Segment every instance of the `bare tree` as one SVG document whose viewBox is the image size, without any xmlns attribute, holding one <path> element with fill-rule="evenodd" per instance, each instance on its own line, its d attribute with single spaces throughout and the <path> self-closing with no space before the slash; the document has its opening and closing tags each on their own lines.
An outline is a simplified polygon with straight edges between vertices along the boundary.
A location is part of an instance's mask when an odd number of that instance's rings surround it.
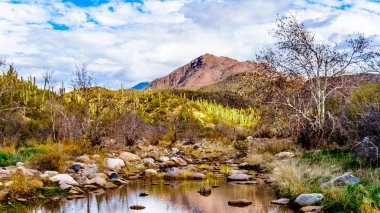
<svg viewBox="0 0 380 213">
<path fill-rule="evenodd" d="M 288 99 L 283 103 L 294 110 L 314 128 L 323 130 L 328 112 L 326 112 L 326 99 L 337 90 L 344 86 L 343 84 L 331 84 L 330 77 L 337 77 L 342 78 L 347 72 L 357 72 L 362 66 L 375 57 L 370 41 L 361 35 L 352 37 L 343 44 L 339 45 L 317 40 L 314 34 L 309 30 L 293 16 L 277 17 L 277 27 L 272 34 L 276 41 L 274 45 L 261 52 L 257 57 L 258 60 L 266 63 L 274 69 L 287 75 L 304 79 L 306 88 L 309 93 L 310 103 L 303 100 L 292 101 Z"/>
<path fill-rule="evenodd" d="M 74 72 L 74 78 L 71 80 L 71 84 L 74 90 L 74 96 L 76 91 L 79 95 L 84 101 L 84 107 L 85 111 L 86 123 L 85 129 L 88 133 L 89 132 L 91 125 L 90 103 L 90 90 L 94 83 L 93 75 L 94 74 L 89 71 L 88 71 L 86 63 L 81 65 L 77 65 Z"/>
</svg>

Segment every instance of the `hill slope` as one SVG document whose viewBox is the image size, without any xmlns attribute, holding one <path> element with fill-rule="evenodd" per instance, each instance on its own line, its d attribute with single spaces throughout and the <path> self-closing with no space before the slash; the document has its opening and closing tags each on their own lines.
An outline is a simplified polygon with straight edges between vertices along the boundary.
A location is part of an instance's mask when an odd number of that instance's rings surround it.
<svg viewBox="0 0 380 213">
<path fill-rule="evenodd" d="M 269 72 L 263 70 L 266 68 L 263 64 L 255 62 L 249 61 L 242 62 L 226 57 L 219 57 L 209 54 L 205 54 L 195 59 L 189 63 L 179 68 L 168 75 L 153 81 L 150 88 L 153 90 L 176 89 L 188 89 L 193 90 L 219 82 L 224 80 L 230 76 L 245 72 L 260 73 L 267 75 L 269 75 Z"/>
</svg>

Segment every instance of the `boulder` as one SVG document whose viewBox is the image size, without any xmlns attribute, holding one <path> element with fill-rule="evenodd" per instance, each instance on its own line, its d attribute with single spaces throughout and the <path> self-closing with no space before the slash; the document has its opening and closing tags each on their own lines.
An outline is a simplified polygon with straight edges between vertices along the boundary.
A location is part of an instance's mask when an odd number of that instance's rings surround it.
<svg viewBox="0 0 380 213">
<path fill-rule="evenodd" d="M 140 161 L 141 159 L 140 157 L 132 153 L 128 152 L 122 152 L 119 156 L 119 158 L 125 161 L 125 162 L 129 162 Z"/>
<path fill-rule="evenodd" d="M 165 174 L 165 178 L 170 178 L 168 179 L 172 178 L 175 178 L 179 176 L 182 172 L 183 171 L 175 167 L 174 167 L 170 168 L 170 170 Z"/>
<path fill-rule="evenodd" d="M 99 177 L 103 179 L 107 179 L 108 177 L 106 174 L 102 173 L 94 173 L 90 175 L 89 174 L 88 178 L 92 179 L 96 177 Z M 114 173 L 113 171 L 112 173 Z"/>
<path fill-rule="evenodd" d="M 78 182 L 75 181 L 70 175 L 66 174 L 59 174 L 49 178 L 50 181 L 55 182 L 59 182 L 60 185 L 66 185 L 64 184 L 69 185 L 79 185 Z"/>
<path fill-rule="evenodd" d="M 118 158 L 105 158 L 103 163 L 105 167 L 111 170 L 118 170 L 125 166 L 125 164 L 123 160 Z"/>
<path fill-rule="evenodd" d="M 107 181 L 104 179 L 100 177 L 96 177 L 90 180 L 91 183 L 94 183 L 98 185 L 103 187 L 104 186 L 107 184 Z"/>
<path fill-rule="evenodd" d="M 166 162 L 170 160 L 169 157 L 163 156 L 162 155 L 159 159 L 160 162 Z"/>
<path fill-rule="evenodd" d="M 112 172 L 108 174 L 109 179 L 114 179 L 118 178 L 118 174 L 114 172 Z"/>
<path fill-rule="evenodd" d="M 282 198 L 275 200 L 271 201 L 271 204 L 282 205 L 288 205 L 290 201 L 290 199 L 286 198 Z"/>
<path fill-rule="evenodd" d="M 61 190 L 65 190 L 73 187 L 74 186 L 64 183 L 62 184 L 60 184 L 59 187 Z"/>
<path fill-rule="evenodd" d="M 144 158 L 142 161 L 143 163 L 147 165 L 151 165 L 155 163 L 153 162 L 155 162 L 153 158 Z"/>
<path fill-rule="evenodd" d="M 80 164 L 74 164 L 73 163 L 72 168 L 76 173 L 79 172 L 80 169 L 82 168 Z"/>
<path fill-rule="evenodd" d="M 157 175 L 157 171 L 154 169 L 146 169 L 145 172 L 145 176 L 151 177 L 152 176 L 156 176 Z"/>
<path fill-rule="evenodd" d="M 248 206 L 252 204 L 253 204 L 253 202 L 245 199 L 240 199 L 238 200 L 228 201 L 228 205 L 231 206 L 241 207 Z"/>
<path fill-rule="evenodd" d="M 251 175 L 243 174 L 234 174 L 227 177 L 228 182 L 229 181 L 244 181 L 252 179 L 252 176 Z"/>
<path fill-rule="evenodd" d="M 300 206 L 304 207 L 305 206 L 311 206 L 315 204 L 316 202 L 320 201 L 325 197 L 321 194 L 317 193 L 314 193 L 310 194 L 302 194 L 297 197 L 294 202 Z"/>
<path fill-rule="evenodd" d="M 72 187 L 69 192 L 69 194 L 85 194 L 85 192 L 81 189 L 78 187 Z"/>
<path fill-rule="evenodd" d="M 91 160 L 88 155 L 84 155 L 77 157 L 76 160 L 83 163 L 90 163 L 91 161 Z"/>
<path fill-rule="evenodd" d="M 285 159 L 289 159 L 294 157 L 296 155 L 292 152 L 280 152 L 279 154 L 278 152 L 275 156 L 276 159 L 280 160 Z"/>
<path fill-rule="evenodd" d="M 359 179 L 354 176 L 349 172 L 346 173 L 340 176 L 334 178 L 327 182 L 322 184 L 322 188 L 334 185 L 340 186 L 347 185 L 355 185 L 359 183 L 360 181 L 360 179 Z"/>
<path fill-rule="evenodd" d="M 228 176 L 234 175 L 237 174 L 246 174 L 249 172 L 246 170 L 232 170 L 228 172 Z"/>
<path fill-rule="evenodd" d="M 206 178 L 206 176 L 202 173 L 194 173 L 192 176 L 192 178 L 198 180 L 202 180 Z"/>
</svg>

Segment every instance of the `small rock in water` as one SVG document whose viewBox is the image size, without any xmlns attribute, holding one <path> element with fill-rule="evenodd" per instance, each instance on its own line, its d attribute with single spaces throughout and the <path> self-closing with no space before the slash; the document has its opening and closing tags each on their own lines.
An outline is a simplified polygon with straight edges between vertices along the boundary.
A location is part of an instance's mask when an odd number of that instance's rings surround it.
<svg viewBox="0 0 380 213">
<path fill-rule="evenodd" d="M 199 191 L 198 191 L 201 195 L 206 197 L 210 195 L 211 195 L 211 187 L 207 186 L 202 186 L 204 187 L 201 187 Z"/>
<path fill-rule="evenodd" d="M 101 195 L 105 193 L 105 190 L 103 189 L 99 189 L 92 192 L 94 193 L 94 194 L 98 196 L 99 195 Z"/>
<path fill-rule="evenodd" d="M 104 188 L 109 189 L 117 188 L 118 186 L 110 182 L 107 182 L 104 186 Z"/>
<path fill-rule="evenodd" d="M 253 202 L 245 199 L 240 199 L 238 200 L 228 201 L 228 205 L 230 206 L 243 207 L 248 206 L 252 204 L 253 204 Z"/>
<path fill-rule="evenodd" d="M 276 200 L 271 201 L 271 204 L 282 205 L 288 205 L 290 201 L 290 199 L 285 198 L 281 198 Z"/>
<path fill-rule="evenodd" d="M 141 192 L 139 195 L 140 197 L 144 197 L 149 195 L 149 194 L 145 192 Z"/>
<path fill-rule="evenodd" d="M 228 182 L 229 181 L 244 181 L 252 179 L 252 176 L 251 175 L 243 174 L 234 174 L 227 177 Z"/>
<path fill-rule="evenodd" d="M 137 210 L 141 210 L 147 208 L 145 206 L 137 205 L 134 205 L 130 206 L 130 209 Z"/>
<path fill-rule="evenodd" d="M 305 206 L 307 207 L 303 207 L 298 211 L 301 213 L 317 213 L 322 212 L 323 208 L 323 206 Z"/>
</svg>

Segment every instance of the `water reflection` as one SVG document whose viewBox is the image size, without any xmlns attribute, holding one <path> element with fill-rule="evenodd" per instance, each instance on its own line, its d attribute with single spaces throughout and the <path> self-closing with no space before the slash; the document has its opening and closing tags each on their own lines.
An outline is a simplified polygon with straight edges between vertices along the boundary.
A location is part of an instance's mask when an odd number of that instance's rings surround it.
<svg viewBox="0 0 380 213">
<path fill-rule="evenodd" d="M 68 201 L 63 201 L 51 202 L 39 207 L 34 207 L 27 209 L 21 209 L 20 212 L 33 212 L 37 213 L 48 212 L 77 213 L 85 212 L 94 213 L 105 213 L 109 212 L 116 213 L 132 212 L 151 213 L 170 213 L 187 212 L 198 213 L 202 212 L 219 213 L 232 213 L 236 212 L 243 213 L 253 212 L 257 213 L 262 212 L 292 212 L 289 209 L 270 204 L 271 200 L 275 199 L 273 190 L 265 184 L 261 182 L 257 185 L 240 185 L 224 182 L 226 181 L 214 182 L 198 182 L 192 181 L 176 182 L 172 182 L 168 185 L 161 182 L 157 185 L 144 184 L 142 181 L 134 181 L 116 190 L 108 191 L 105 194 L 97 196 L 91 193 L 86 198 Z M 253 201 L 253 205 L 243 208 L 231 207 L 226 203 L 230 200 L 243 198 Z M 219 188 L 213 188 L 210 196 L 204 197 L 197 192 L 201 186 L 206 185 L 219 185 Z M 147 208 L 138 211 L 129 209 L 130 205 L 144 205 Z M 140 192 L 147 192 L 150 196 L 143 197 L 139 197 Z"/>
</svg>

